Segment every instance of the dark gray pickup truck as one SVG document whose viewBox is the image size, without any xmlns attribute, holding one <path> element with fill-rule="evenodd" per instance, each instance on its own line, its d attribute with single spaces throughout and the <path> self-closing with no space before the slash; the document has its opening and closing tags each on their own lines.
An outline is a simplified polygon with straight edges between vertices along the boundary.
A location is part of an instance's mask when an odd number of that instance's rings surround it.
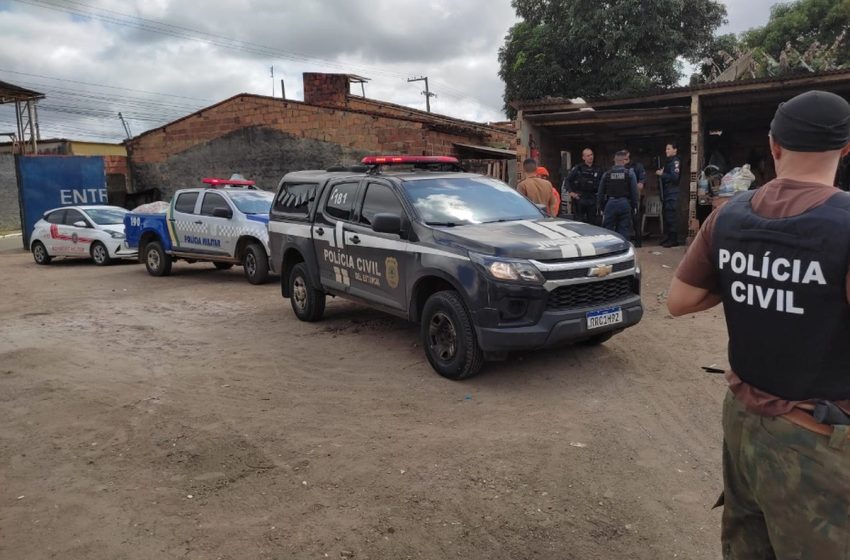
<svg viewBox="0 0 850 560">
<path fill-rule="evenodd" d="M 302 321 L 318 321 L 323 315 L 327 295 L 344 297 L 421 324 L 422 345 L 433 368 L 444 377 L 461 380 L 478 372 L 487 357 L 498 358 L 510 351 L 540 348 L 575 342 L 598 344 L 641 320 L 643 310 L 640 295 L 640 272 L 631 243 L 610 231 L 582 223 L 545 217 L 541 210 L 509 186 L 489 177 L 455 170 L 456 159 L 441 157 L 368 157 L 363 168 L 293 172 L 282 178 L 270 212 L 269 239 L 273 269 L 281 271 L 282 293 Z"/>
</svg>

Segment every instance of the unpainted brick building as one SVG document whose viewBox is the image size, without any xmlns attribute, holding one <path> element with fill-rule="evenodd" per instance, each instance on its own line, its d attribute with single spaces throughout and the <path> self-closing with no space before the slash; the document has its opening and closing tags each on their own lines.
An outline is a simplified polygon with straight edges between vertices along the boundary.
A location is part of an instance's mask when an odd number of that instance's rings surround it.
<svg viewBox="0 0 850 560">
<path fill-rule="evenodd" d="M 457 155 L 470 168 L 509 180 L 515 175 L 515 132 L 509 128 L 470 122 L 352 95 L 349 75 L 308 73 L 304 77 L 304 102 L 250 94 L 240 94 L 127 141 L 133 192 L 160 189 L 165 197 L 180 188 L 198 185 L 203 177 L 240 173 L 266 188 L 274 188 L 284 174 L 291 171 L 357 163 L 366 154 Z"/>
</svg>

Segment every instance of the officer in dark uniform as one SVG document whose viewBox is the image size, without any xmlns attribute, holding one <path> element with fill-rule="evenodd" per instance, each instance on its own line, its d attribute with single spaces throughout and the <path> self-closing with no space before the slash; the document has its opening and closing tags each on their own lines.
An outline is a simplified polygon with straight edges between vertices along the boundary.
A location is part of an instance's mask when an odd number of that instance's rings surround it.
<svg viewBox="0 0 850 560">
<path fill-rule="evenodd" d="M 681 164 L 678 155 L 678 143 L 670 142 L 666 146 L 667 161 L 664 168 L 655 171 L 659 178 L 662 199 L 664 228 L 666 236 L 662 243 L 662 247 L 674 247 L 679 245 L 678 232 L 678 209 L 679 187 L 681 172 Z"/>
<path fill-rule="evenodd" d="M 729 335 L 729 387 L 723 411 L 723 460 L 724 482 L 722 530 L 723 558 L 732 559 L 849 558 L 850 528 L 850 312 L 850 195 L 832 186 L 840 159 L 850 153 L 850 103 L 835 94 L 812 90 L 780 105 L 770 126 L 770 146 L 778 177 L 759 189 L 738 194 L 707 218 L 676 272 L 668 297 L 668 308 L 675 317 L 708 309 L 722 301 Z"/>
<path fill-rule="evenodd" d="M 633 215 L 637 208 L 639 197 L 637 187 L 637 182 L 634 172 L 625 167 L 628 154 L 624 151 L 618 151 L 615 156 L 615 165 L 608 171 L 604 173 L 600 182 L 598 192 L 598 199 L 600 207 L 603 211 L 603 218 L 602 227 L 616 232 L 628 240 L 632 231 Z"/>
<path fill-rule="evenodd" d="M 643 233 L 642 226 L 643 214 L 645 210 L 645 195 L 644 190 L 646 179 L 646 168 L 639 162 L 632 162 L 629 150 L 623 150 L 627 153 L 626 168 L 632 170 L 636 176 L 639 199 L 637 210 L 634 214 L 634 247 L 642 247 Z"/>
<path fill-rule="evenodd" d="M 589 148 L 585 148 L 582 153 L 583 163 L 575 166 L 565 178 L 562 190 L 562 200 L 571 199 L 576 219 L 583 222 L 598 225 L 597 204 L 597 192 L 602 172 L 599 168 L 594 166 L 594 152 Z"/>
</svg>

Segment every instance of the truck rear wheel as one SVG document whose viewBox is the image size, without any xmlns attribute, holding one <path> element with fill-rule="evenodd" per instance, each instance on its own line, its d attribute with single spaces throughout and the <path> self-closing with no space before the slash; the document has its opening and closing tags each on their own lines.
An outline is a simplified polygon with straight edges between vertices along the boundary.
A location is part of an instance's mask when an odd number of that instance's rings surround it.
<svg viewBox="0 0 850 560">
<path fill-rule="evenodd" d="M 268 279 L 269 273 L 269 266 L 268 257 L 264 248 L 258 243 L 249 243 L 244 251 L 243 258 L 243 267 L 247 280 L 252 284 L 257 285 L 265 283 Z"/>
<path fill-rule="evenodd" d="M 158 241 L 152 241 L 145 245 L 144 254 L 144 260 L 148 273 L 153 276 L 166 276 L 171 273 L 172 265 L 172 259 L 170 255 L 166 254 L 160 242 Z"/>
<path fill-rule="evenodd" d="M 422 314 L 421 337 L 426 356 L 433 369 L 446 378 L 454 380 L 466 379 L 478 373 L 484 364 L 484 355 L 478 343 L 470 316 L 460 296 L 455 291 L 444 291 L 433 294 L 426 302 Z"/>
<path fill-rule="evenodd" d="M 289 288 L 290 300 L 293 311 L 300 320 L 307 322 L 314 322 L 321 319 L 325 310 L 326 298 L 325 294 L 313 286 L 304 263 L 299 263 L 293 267 L 292 271 L 289 276 Z"/>
</svg>

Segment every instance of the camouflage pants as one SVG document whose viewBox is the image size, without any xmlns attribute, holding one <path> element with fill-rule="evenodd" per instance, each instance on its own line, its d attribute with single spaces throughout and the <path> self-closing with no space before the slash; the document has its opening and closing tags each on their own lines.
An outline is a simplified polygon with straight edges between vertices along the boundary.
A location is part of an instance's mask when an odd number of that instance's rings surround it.
<svg viewBox="0 0 850 560">
<path fill-rule="evenodd" d="M 845 430 L 836 431 L 832 438 L 814 433 L 784 419 L 759 416 L 746 410 L 729 392 L 724 402 L 723 429 L 724 506 L 722 525 L 723 560 L 789 560 L 794 559 L 817 560 L 850 560 L 850 441 Z"/>
</svg>

